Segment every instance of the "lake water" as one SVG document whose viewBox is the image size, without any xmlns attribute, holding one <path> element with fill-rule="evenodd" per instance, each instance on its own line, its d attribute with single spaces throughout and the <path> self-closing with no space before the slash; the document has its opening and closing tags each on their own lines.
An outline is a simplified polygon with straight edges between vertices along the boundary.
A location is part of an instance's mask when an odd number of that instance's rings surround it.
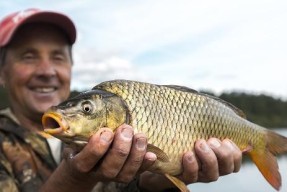
<svg viewBox="0 0 287 192">
<path fill-rule="evenodd" d="M 218 181 L 210 183 L 200 183 L 192 184 L 188 186 L 191 192 L 231 192 L 229 191 L 236 192 L 276 192 L 276 190 L 272 188 L 270 184 L 266 181 L 257 168 L 254 163 L 243 163 L 240 170 L 238 173 L 234 173 L 226 176 L 220 177 Z M 287 192 L 287 154 L 278 158 L 279 169 L 281 174 L 282 180 L 282 186 L 280 192 Z M 285 129 L 280 129 L 274 130 L 287 137 L 287 128 Z"/>
</svg>

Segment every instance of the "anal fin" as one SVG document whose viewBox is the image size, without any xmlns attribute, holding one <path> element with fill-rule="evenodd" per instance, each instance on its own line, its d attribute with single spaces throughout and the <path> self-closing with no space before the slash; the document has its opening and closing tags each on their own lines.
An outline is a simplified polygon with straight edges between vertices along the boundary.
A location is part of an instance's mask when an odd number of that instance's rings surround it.
<svg viewBox="0 0 287 192">
<path fill-rule="evenodd" d="M 165 175 L 176 187 L 180 189 L 181 192 L 189 192 L 188 188 L 187 187 L 184 182 L 183 182 L 177 178 L 168 174 L 165 174 Z"/>
</svg>

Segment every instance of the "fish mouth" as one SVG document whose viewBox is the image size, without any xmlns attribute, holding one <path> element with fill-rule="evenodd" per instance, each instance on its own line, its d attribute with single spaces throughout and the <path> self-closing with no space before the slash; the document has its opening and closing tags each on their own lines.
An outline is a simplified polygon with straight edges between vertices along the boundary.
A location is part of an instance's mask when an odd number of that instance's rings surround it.
<svg viewBox="0 0 287 192">
<path fill-rule="evenodd" d="M 54 135 L 62 133 L 68 130 L 69 128 L 68 123 L 63 119 L 61 114 L 53 112 L 47 112 L 43 115 L 42 119 L 42 123 L 44 128 L 44 132 L 49 134 Z"/>
</svg>

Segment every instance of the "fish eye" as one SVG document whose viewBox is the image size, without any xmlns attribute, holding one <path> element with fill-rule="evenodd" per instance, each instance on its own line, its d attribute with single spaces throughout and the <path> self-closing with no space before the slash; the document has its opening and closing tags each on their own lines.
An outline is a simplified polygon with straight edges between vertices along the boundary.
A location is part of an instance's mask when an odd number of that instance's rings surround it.
<svg viewBox="0 0 287 192">
<path fill-rule="evenodd" d="M 85 113 L 91 113 L 93 111 L 93 107 L 91 103 L 89 102 L 85 102 L 83 103 L 82 104 L 82 111 Z"/>
</svg>

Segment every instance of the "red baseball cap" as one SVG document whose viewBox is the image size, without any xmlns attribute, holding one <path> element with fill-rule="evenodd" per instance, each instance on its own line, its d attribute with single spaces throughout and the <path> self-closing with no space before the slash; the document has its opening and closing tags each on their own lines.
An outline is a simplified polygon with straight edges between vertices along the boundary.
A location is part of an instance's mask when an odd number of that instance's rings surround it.
<svg viewBox="0 0 287 192">
<path fill-rule="evenodd" d="M 18 28 L 24 24 L 28 23 L 39 22 L 45 22 L 53 24 L 59 27 L 66 33 L 70 43 L 72 44 L 75 42 L 76 38 L 76 29 L 74 24 L 70 18 L 63 14 L 55 12 L 49 11 L 45 11 L 38 9 L 33 9 L 28 9 L 26 10 L 13 13 L 7 16 L 1 21 L 0 22 L 0 47 L 3 47 L 7 45 L 13 37 Z"/>
</svg>

